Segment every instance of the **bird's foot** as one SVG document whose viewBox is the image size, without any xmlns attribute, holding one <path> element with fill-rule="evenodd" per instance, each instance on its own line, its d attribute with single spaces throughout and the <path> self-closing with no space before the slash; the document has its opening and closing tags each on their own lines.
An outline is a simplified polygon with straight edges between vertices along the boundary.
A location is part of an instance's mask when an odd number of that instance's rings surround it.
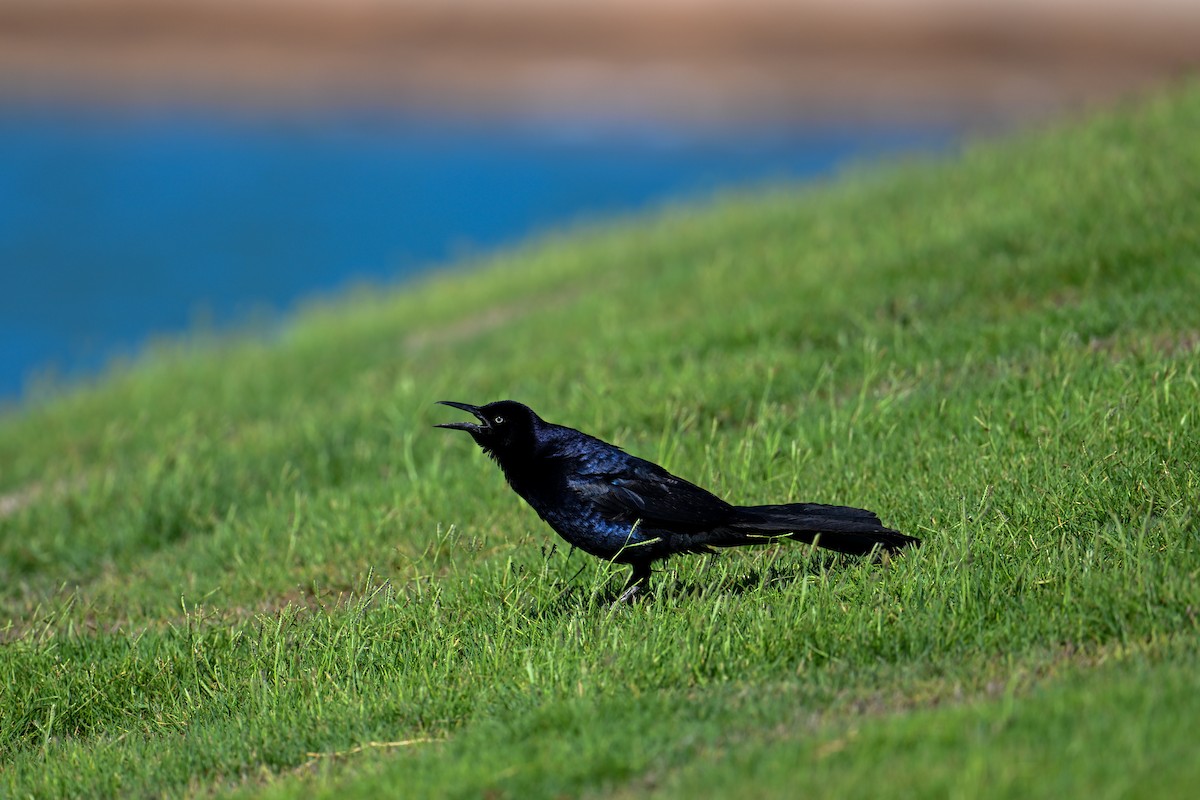
<svg viewBox="0 0 1200 800">
<path fill-rule="evenodd" d="M 651 575 L 650 562 L 635 562 L 629 579 L 622 591 L 612 605 L 613 609 L 625 604 L 636 602 L 649 593 L 649 587 Z"/>
<path fill-rule="evenodd" d="M 633 603 L 643 598 L 647 593 L 647 589 L 645 585 L 641 583 L 635 583 L 626 587 L 618 597 L 613 601 L 612 606 L 615 608 L 627 603 Z"/>
</svg>

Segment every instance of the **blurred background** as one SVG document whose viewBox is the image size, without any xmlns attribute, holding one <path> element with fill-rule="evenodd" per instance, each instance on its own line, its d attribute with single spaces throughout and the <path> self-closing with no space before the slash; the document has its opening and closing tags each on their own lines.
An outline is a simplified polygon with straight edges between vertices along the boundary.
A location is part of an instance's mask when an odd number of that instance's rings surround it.
<svg viewBox="0 0 1200 800">
<path fill-rule="evenodd" d="M 846 164 L 904 153 L 945 153 L 968 138 L 1084 111 L 1191 73 L 1200 61 L 1200 3 L 1195 0 L 796 0 L 15 0 L 0 0 L 0 403 L 11 403 L 133 353 L 152 339 L 193 329 L 269 324 L 300 301 L 357 284 L 391 285 L 419 271 L 501 247 L 542 231 L 596 221 L 735 188 L 831 175 Z"/>
</svg>

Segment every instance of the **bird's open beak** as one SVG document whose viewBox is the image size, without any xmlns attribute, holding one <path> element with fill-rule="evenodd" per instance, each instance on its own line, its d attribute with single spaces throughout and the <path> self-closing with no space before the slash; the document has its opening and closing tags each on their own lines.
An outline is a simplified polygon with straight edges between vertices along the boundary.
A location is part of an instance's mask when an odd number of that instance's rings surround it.
<svg viewBox="0 0 1200 800">
<path fill-rule="evenodd" d="M 474 415 L 482 424 L 480 425 L 468 422 L 464 422 L 444 423 L 435 425 L 434 427 L 463 430 L 470 432 L 477 432 L 486 427 L 487 427 L 487 421 L 481 411 L 480 407 L 468 404 L 451 401 L 438 401 L 438 404 L 449 406 L 468 412 Z"/>
</svg>

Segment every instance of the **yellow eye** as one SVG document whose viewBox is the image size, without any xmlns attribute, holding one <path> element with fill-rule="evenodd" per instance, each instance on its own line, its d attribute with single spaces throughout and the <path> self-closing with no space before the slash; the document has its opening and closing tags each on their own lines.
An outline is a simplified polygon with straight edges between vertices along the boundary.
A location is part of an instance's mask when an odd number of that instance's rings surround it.
<svg viewBox="0 0 1200 800">
<path fill-rule="evenodd" d="M 498 425 L 503 423 L 505 419 L 501 416 L 498 416 L 494 417 L 493 422 Z"/>
</svg>

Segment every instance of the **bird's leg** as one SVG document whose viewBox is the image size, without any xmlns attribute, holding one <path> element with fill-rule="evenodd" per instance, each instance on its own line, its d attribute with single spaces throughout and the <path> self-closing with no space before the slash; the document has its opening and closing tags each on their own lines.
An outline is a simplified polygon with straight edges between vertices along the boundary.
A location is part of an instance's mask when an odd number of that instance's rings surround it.
<svg viewBox="0 0 1200 800">
<path fill-rule="evenodd" d="M 630 577 L 614 605 L 634 601 L 649 591 L 649 585 L 651 574 L 650 561 L 639 561 L 633 563 Z"/>
</svg>

